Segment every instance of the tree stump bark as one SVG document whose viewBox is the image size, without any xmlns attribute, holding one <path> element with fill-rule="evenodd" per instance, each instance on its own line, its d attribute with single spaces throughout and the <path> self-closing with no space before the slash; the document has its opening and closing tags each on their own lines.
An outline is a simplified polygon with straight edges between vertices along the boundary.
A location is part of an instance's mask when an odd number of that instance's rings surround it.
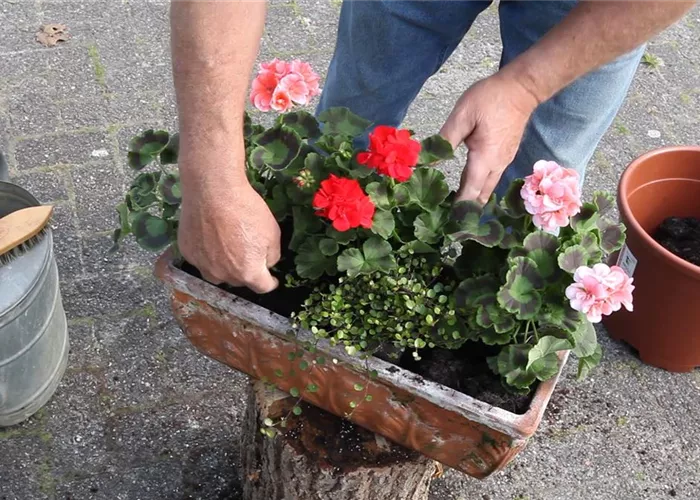
<svg viewBox="0 0 700 500">
<path fill-rule="evenodd" d="M 284 392 L 268 388 L 260 381 L 250 381 L 248 389 L 248 407 L 244 422 L 242 440 L 243 500 L 427 500 L 431 481 L 441 469 L 436 462 L 418 453 L 389 442 L 382 437 L 311 405 L 301 403 L 302 413 L 297 417 L 291 412 L 297 400 Z M 275 421 L 288 415 L 287 424 L 274 438 L 263 436 L 260 431 L 267 417 Z"/>
</svg>

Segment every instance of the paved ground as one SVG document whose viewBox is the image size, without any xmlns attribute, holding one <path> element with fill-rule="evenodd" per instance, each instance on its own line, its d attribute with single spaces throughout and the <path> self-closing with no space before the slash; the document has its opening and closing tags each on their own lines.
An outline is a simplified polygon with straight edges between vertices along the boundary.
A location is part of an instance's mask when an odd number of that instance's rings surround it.
<svg viewBox="0 0 700 500">
<path fill-rule="evenodd" d="M 55 238 L 65 304 L 69 316 L 72 347 L 68 372 L 52 402 L 27 423 L 0 432 L 0 500 L 71 499 L 238 499 L 237 459 L 244 377 L 199 355 L 184 339 L 171 318 L 160 286 L 151 276 L 152 257 L 132 247 L 114 258 L 104 257 L 115 222 L 113 208 L 126 182 L 125 149 L 130 136 L 145 127 L 172 126 L 175 116 L 168 48 L 167 4 L 140 0 L 67 2 L 40 0 L 4 0 L 0 1 L 0 149 L 8 151 L 13 179 L 45 202 L 56 203 Z M 602 366 L 585 383 L 575 383 L 571 366 L 556 392 L 537 436 L 507 470 L 483 483 L 450 471 L 433 485 L 432 500 L 621 499 L 699 498 L 700 482 L 700 373 L 676 375 L 641 365 L 635 356 L 600 332 L 606 354 Z M 587 188 L 613 189 L 624 166 L 636 155 L 663 144 L 700 142 L 700 11 L 697 7 L 675 26 L 652 42 L 619 118 L 604 139 L 589 170 Z M 411 109 L 407 122 L 422 135 L 437 132 L 457 96 L 469 83 L 494 71 L 500 50 L 495 10 L 485 12 L 443 70 L 430 80 Z M 339 0 L 294 0 L 290 3 L 272 2 L 261 58 L 303 56 L 323 73 L 332 53 Z M 66 23 L 74 38 L 54 49 L 43 48 L 34 41 L 35 30 L 44 22 Z"/>
</svg>

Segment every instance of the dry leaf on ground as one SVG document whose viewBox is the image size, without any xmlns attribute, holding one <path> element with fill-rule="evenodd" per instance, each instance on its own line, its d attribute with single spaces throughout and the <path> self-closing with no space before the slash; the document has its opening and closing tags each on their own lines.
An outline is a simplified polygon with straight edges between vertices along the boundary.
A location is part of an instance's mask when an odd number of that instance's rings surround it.
<svg viewBox="0 0 700 500">
<path fill-rule="evenodd" d="M 52 47 L 56 45 L 60 42 L 65 42 L 70 38 L 70 34 L 68 34 L 68 28 L 66 25 L 53 23 L 45 24 L 40 27 L 40 31 L 36 35 L 36 40 L 43 45 L 47 47 Z"/>
</svg>

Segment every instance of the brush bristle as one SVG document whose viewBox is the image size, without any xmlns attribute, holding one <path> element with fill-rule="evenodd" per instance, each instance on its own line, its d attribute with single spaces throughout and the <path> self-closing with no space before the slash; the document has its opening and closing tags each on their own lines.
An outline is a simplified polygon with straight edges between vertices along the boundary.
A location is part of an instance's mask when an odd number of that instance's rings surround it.
<svg viewBox="0 0 700 500">
<path fill-rule="evenodd" d="M 1 255 L 0 256 L 0 266 L 4 266 L 8 264 L 13 260 L 26 253 L 43 239 L 46 235 L 49 224 L 47 223 L 38 234 L 7 252 Z"/>
</svg>

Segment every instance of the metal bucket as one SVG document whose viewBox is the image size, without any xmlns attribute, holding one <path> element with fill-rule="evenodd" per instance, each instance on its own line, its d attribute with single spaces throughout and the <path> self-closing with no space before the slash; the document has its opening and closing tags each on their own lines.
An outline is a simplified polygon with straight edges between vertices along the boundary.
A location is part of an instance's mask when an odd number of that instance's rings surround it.
<svg viewBox="0 0 700 500">
<path fill-rule="evenodd" d="M 0 266 L 0 427 L 14 425 L 27 419 L 45 405 L 53 395 L 64 373 L 67 364 L 69 345 L 66 317 L 60 292 L 58 271 L 54 256 L 51 230 L 47 227 L 47 232 L 40 242 L 8 263 Z M 24 189 L 13 184 L 0 181 L 0 218 L 22 208 L 39 205 L 38 201 Z"/>
</svg>

